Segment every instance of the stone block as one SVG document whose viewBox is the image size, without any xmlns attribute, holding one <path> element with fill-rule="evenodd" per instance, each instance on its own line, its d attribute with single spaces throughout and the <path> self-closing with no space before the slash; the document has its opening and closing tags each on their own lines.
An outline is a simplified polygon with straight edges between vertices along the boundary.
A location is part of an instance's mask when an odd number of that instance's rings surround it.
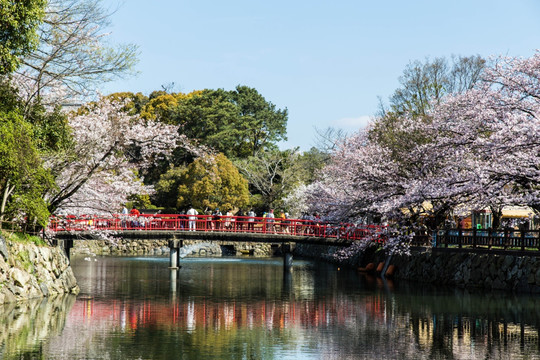
<svg viewBox="0 0 540 360">
<path fill-rule="evenodd" d="M 0 255 L 6 260 L 7 260 L 9 259 L 9 255 L 6 243 L 6 240 L 2 237 L 4 236 L 0 235 Z"/>
<path fill-rule="evenodd" d="M 12 268 L 9 273 L 10 277 L 12 280 L 13 284 L 17 286 L 17 287 L 24 288 L 29 282 L 31 278 L 29 274 L 26 272 L 18 268 Z"/>
</svg>

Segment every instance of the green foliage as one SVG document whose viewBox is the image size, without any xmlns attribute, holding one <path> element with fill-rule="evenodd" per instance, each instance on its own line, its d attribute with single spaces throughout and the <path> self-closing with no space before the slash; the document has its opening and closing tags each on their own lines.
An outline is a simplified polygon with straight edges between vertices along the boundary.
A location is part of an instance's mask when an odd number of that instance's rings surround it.
<svg viewBox="0 0 540 360">
<path fill-rule="evenodd" d="M 186 208 L 191 205 L 201 210 L 217 208 L 226 209 L 243 208 L 248 204 L 249 200 L 248 184 L 233 163 L 222 154 L 218 154 L 213 160 L 199 158 L 187 167 L 186 171 L 181 174 L 179 181 L 177 205 L 180 208 Z"/>
<path fill-rule="evenodd" d="M 133 194 L 128 197 L 129 203 L 129 207 L 134 207 L 140 209 L 148 209 L 155 208 L 155 206 L 151 204 L 150 196 L 147 194 Z"/>
<path fill-rule="evenodd" d="M 48 246 L 45 242 L 41 237 L 27 234 L 28 233 L 16 232 L 11 233 L 4 231 L 2 231 L 2 236 L 10 241 L 22 244 L 34 244 L 38 246 Z"/>
<path fill-rule="evenodd" d="M 330 156 L 328 153 L 320 150 L 318 148 L 312 147 L 309 151 L 301 153 L 299 157 L 298 156 L 297 163 L 295 167 L 300 174 L 300 182 L 305 184 L 309 184 L 315 181 L 319 173 L 325 165 L 329 162 Z"/>
<path fill-rule="evenodd" d="M 185 167 L 173 167 L 163 174 L 162 174 L 158 182 L 156 183 L 155 188 L 156 191 L 153 197 L 153 202 L 167 208 L 176 208 L 178 199 L 178 190 L 180 185 L 180 181 L 183 177 L 188 168 Z"/>
<path fill-rule="evenodd" d="M 36 31 L 44 15 L 44 8 L 47 2 L 44 0 L 20 0 L 16 1 L 10 0 L 0 0 L 0 74 L 12 73 L 20 64 L 20 57 L 26 54 L 32 50 L 37 46 L 38 38 Z"/>
<path fill-rule="evenodd" d="M 154 92 L 150 95 L 148 103 L 140 113 L 143 118 L 149 119 L 154 118 L 167 123 L 181 125 L 181 130 L 186 136 L 225 154 L 228 158 L 244 158 L 262 150 L 277 149 L 276 143 L 286 139 L 286 127 L 288 115 L 287 109 L 276 109 L 275 105 L 269 102 L 255 89 L 244 86 L 237 86 L 235 90 L 231 91 L 207 89 L 186 94 L 161 91 Z M 189 163 L 193 160 L 189 155 L 183 152 L 177 152 L 175 164 Z"/>
<path fill-rule="evenodd" d="M 277 149 L 275 145 L 279 141 L 287 139 L 286 134 L 286 128 L 288 116 L 288 110 L 276 109 L 275 105 L 266 101 L 264 97 L 258 93 L 256 89 L 238 85 L 235 91 L 231 91 L 231 96 L 239 111 L 239 116 L 240 120 L 236 129 L 238 133 L 240 142 L 237 144 L 236 155 L 238 157 L 254 156 L 257 152 L 265 150 Z"/>
<path fill-rule="evenodd" d="M 33 129 L 33 138 L 38 150 L 47 153 L 67 150 L 72 144 L 71 130 L 69 126 L 66 114 L 62 112 L 61 108 L 58 106 L 51 110 L 47 110 L 38 99 L 28 103 L 19 98 L 17 89 L 11 84 L 9 77 L 6 77 L 0 80 L 0 109 L 4 114 L 15 113 L 21 115 L 27 123 L 31 124 Z"/>
<path fill-rule="evenodd" d="M 42 161 L 33 139 L 33 130 L 32 126 L 15 113 L 0 113 L 0 219 L 5 215 L 16 217 L 21 211 L 26 214 L 28 221 L 36 220 L 41 225 L 46 224 L 49 214 L 44 200 L 41 195 L 52 185 L 52 180 L 48 171 L 43 168 Z"/>
<path fill-rule="evenodd" d="M 238 140 L 238 131 L 236 128 L 236 124 L 238 117 L 238 112 L 236 107 L 231 101 L 229 93 L 221 89 L 217 90 L 203 90 L 200 95 L 181 99 L 178 100 L 178 105 L 173 108 L 169 121 L 182 126 L 182 132 L 189 138 L 198 140 L 203 144 L 209 146 L 218 151 L 223 153 L 227 156 L 233 156 Z M 166 114 L 163 110 L 161 114 Z M 165 120 L 165 116 L 161 119 Z"/>
<path fill-rule="evenodd" d="M 112 99 L 116 101 L 125 101 L 126 105 L 124 109 L 129 115 L 133 115 L 140 114 L 143 112 L 149 101 L 148 97 L 139 92 L 138 93 L 126 92 L 120 92 L 107 95 L 106 98 Z"/>
</svg>

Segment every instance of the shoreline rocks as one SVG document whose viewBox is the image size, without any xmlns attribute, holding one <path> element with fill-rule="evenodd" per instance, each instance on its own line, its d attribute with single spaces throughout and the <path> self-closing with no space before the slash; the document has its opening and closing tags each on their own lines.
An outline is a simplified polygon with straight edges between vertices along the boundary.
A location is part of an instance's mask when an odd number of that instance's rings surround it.
<svg viewBox="0 0 540 360">
<path fill-rule="evenodd" d="M 40 246 L 30 243 L 20 243 L 7 240 L 0 234 L 0 304 L 22 300 L 50 296 L 60 294 L 76 294 L 80 291 L 76 280 L 67 258 L 63 250 L 55 247 Z"/>
</svg>

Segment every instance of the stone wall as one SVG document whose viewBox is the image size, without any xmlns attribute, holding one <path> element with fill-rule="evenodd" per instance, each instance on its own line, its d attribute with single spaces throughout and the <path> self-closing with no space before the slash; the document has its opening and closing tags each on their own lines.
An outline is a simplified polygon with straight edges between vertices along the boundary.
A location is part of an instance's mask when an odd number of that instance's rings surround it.
<svg viewBox="0 0 540 360">
<path fill-rule="evenodd" d="M 116 239 L 112 240 L 78 240 L 74 241 L 74 246 L 71 250 L 71 254 L 78 255 L 165 255 L 169 254 L 168 240 L 143 240 L 121 239 Z M 266 243 L 244 242 L 216 241 L 203 241 L 183 240 L 184 248 L 183 252 L 187 252 L 187 256 L 211 256 L 234 255 L 246 253 L 256 256 L 270 256 L 274 254 L 276 250 L 271 245 Z"/>
<path fill-rule="evenodd" d="M 168 240 L 142 240 L 120 239 L 116 239 L 114 240 L 74 240 L 74 246 L 71 250 L 71 254 L 94 255 L 164 255 L 169 253 Z"/>
<path fill-rule="evenodd" d="M 0 304 L 19 300 L 49 296 L 66 293 L 78 293 L 79 288 L 67 258 L 63 250 L 55 247 L 38 246 L 32 243 L 20 243 L 7 240 L 0 235 Z"/>
<path fill-rule="evenodd" d="M 470 287 L 533 293 L 540 293 L 540 259 L 533 256 L 520 256 L 508 254 L 487 254 L 448 252 L 416 252 L 408 256 L 394 256 L 390 261 L 397 267 L 396 278 L 438 284 L 442 284 L 463 287 Z"/>
</svg>

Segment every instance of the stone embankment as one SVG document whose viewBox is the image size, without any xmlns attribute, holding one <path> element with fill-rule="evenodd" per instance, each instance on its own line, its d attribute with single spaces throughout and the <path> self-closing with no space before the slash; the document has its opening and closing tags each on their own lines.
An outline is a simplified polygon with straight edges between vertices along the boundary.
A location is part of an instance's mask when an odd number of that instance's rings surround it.
<svg viewBox="0 0 540 360">
<path fill-rule="evenodd" d="M 22 243 L 6 239 L 0 235 L 0 304 L 26 299 L 44 297 L 68 293 L 79 293 L 79 288 L 67 258 L 63 250 L 55 247 L 39 246 L 32 243 Z"/>
<path fill-rule="evenodd" d="M 87 240 L 75 241 L 73 249 L 70 251 L 75 255 L 124 255 L 128 256 L 139 255 L 167 255 L 170 251 L 167 240 L 144 240 L 116 239 L 114 240 Z M 255 256 L 272 256 L 276 250 L 269 244 L 261 243 L 239 242 L 215 241 L 207 242 L 184 240 L 183 255 L 194 256 L 216 256 L 246 254 L 248 253 Z"/>
<path fill-rule="evenodd" d="M 354 268 L 365 267 L 369 263 L 377 265 L 382 262 L 395 266 L 394 278 L 415 282 L 469 288 L 488 289 L 530 293 L 540 293 L 540 257 L 505 253 L 505 254 L 465 252 L 456 249 L 452 250 L 440 249 L 433 250 L 429 248 L 412 250 L 410 255 L 399 255 L 387 256 L 382 249 L 368 248 L 363 252 L 345 260 L 339 260 L 333 255 L 341 249 L 334 247 L 324 247 L 312 245 L 298 245 L 294 255 L 319 259 L 332 262 L 342 266 Z"/>
<path fill-rule="evenodd" d="M 534 256 L 520 256 L 509 254 L 484 254 L 461 252 L 414 252 L 409 256 L 394 256 L 390 261 L 397 267 L 396 278 L 455 286 L 533 293 L 540 293 L 540 259 Z"/>
</svg>

